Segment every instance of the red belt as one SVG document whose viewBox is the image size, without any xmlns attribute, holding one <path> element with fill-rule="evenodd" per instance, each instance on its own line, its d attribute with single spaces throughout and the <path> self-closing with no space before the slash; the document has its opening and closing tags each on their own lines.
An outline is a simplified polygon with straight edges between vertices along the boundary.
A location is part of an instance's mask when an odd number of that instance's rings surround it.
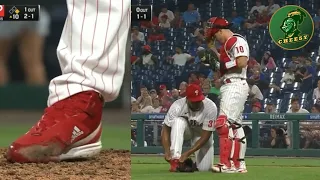
<svg viewBox="0 0 320 180">
<path fill-rule="evenodd" d="M 226 79 L 223 81 L 226 83 L 231 83 L 232 82 L 230 78 Z M 245 78 L 233 78 L 231 79 L 236 79 L 245 80 Z"/>
</svg>

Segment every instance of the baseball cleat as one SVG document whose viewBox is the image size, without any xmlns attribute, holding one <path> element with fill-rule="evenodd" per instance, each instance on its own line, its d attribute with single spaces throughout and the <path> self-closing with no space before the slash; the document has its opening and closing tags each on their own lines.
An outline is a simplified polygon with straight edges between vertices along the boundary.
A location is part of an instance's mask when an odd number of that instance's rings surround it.
<svg viewBox="0 0 320 180">
<path fill-rule="evenodd" d="M 236 171 L 239 173 L 247 173 L 248 171 L 247 170 L 245 161 L 241 161 L 240 163 L 240 167 L 239 168 L 238 167 Z"/>
<path fill-rule="evenodd" d="M 82 159 L 89 158 L 95 156 L 99 154 L 102 148 L 102 144 L 100 140 L 100 139 L 102 131 L 101 123 L 98 128 L 88 136 L 86 138 L 82 139 L 75 143 L 70 147 L 71 149 L 64 153 L 58 156 L 60 161 L 67 160 Z"/>
<path fill-rule="evenodd" d="M 5 156 L 8 161 L 22 163 L 35 163 L 39 162 L 44 163 L 52 161 L 57 162 L 65 160 L 69 160 L 85 158 L 89 158 L 100 153 L 102 147 L 100 139 L 102 131 L 101 119 L 102 115 L 103 100 L 97 92 L 91 91 L 88 91 L 79 93 L 57 102 L 51 106 L 45 109 L 45 113 L 37 124 L 35 125 L 25 134 L 12 143 Z"/>
<path fill-rule="evenodd" d="M 170 160 L 170 167 L 169 171 L 172 172 L 177 172 L 179 165 L 179 159 L 174 159 Z"/>
<path fill-rule="evenodd" d="M 212 169 L 211 167 L 212 172 L 217 173 L 236 173 L 235 169 L 234 168 L 230 168 L 226 166 L 223 164 L 219 164 L 212 166 Z"/>
</svg>

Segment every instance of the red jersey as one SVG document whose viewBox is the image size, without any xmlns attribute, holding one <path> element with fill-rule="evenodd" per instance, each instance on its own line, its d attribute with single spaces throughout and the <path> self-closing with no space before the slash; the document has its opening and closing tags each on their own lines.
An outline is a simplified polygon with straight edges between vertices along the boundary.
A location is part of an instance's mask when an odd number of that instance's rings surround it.
<svg viewBox="0 0 320 180">
<path fill-rule="evenodd" d="M 259 16 L 261 17 L 257 18 L 256 22 L 260 24 L 268 23 L 270 21 L 271 17 L 265 16 Z"/>
<path fill-rule="evenodd" d="M 131 56 L 130 61 L 131 61 L 131 65 L 132 64 L 136 61 L 138 57 L 136 56 Z"/>
<path fill-rule="evenodd" d="M 158 96 L 158 98 L 162 100 L 165 96 L 169 97 L 167 98 L 170 99 L 172 95 L 170 95 L 172 94 L 168 92 L 165 94 L 161 94 L 161 92 Z"/>
<path fill-rule="evenodd" d="M 152 34 L 150 35 L 149 36 L 148 41 L 152 42 L 155 41 L 161 41 L 165 40 L 165 38 L 164 34 Z"/>
<path fill-rule="evenodd" d="M 248 64 L 248 68 L 250 69 L 254 67 L 254 66 L 258 64 L 258 62 L 254 59 L 249 59 Z"/>
<path fill-rule="evenodd" d="M 152 17 L 152 21 L 145 21 L 140 22 L 140 26 L 143 28 L 152 28 L 151 22 L 155 25 L 158 26 L 159 24 L 159 22 L 158 17 L 154 16 Z"/>
</svg>

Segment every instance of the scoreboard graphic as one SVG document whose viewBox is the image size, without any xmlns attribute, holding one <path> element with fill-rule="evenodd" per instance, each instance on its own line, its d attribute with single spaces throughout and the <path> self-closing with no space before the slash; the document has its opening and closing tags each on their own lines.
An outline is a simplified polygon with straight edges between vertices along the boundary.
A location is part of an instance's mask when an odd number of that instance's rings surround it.
<svg viewBox="0 0 320 180">
<path fill-rule="evenodd" d="M 152 5 L 132 5 L 131 8 L 131 20 L 134 21 L 151 21 L 152 19 Z"/>
<path fill-rule="evenodd" d="M 40 10 L 40 5 L 0 5 L 0 21 L 37 21 L 39 20 Z"/>
<path fill-rule="evenodd" d="M 38 21 L 40 17 L 40 5 L 0 5 L 0 21 Z M 153 10 L 152 5 L 132 5 L 131 8 L 131 17 L 132 21 L 151 21 L 152 19 L 152 12 Z"/>
</svg>

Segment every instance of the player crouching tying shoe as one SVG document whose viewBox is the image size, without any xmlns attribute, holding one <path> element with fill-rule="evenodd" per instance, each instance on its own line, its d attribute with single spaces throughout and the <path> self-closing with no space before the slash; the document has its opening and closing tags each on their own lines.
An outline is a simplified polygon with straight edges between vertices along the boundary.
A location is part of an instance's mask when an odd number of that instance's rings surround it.
<svg viewBox="0 0 320 180">
<path fill-rule="evenodd" d="M 244 158 L 246 150 L 246 140 L 243 128 L 242 127 L 242 114 L 249 91 L 248 85 L 246 81 L 247 63 L 249 56 L 249 48 L 246 40 L 240 34 L 234 34 L 229 28 L 233 25 L 223 18 L 213 17 L 208 20 L 206 30 L 206 38 L 211 46 L 211 50 L 215 52 L 219 59 L 220 69 L 220 73 L 222 85 L 220 89 L 221 93 L 220 110 L 219 115 L 214 125 L 219 136 L 220 158 L 220 163 L 217 165 L 212 167 L 213 172 L 232 173 L 243 173 L 247 172 Z M 219 52 L 214 45 L 215 39 L 222 45 Z"/>
<path fill-rule="evenodd" d="M 192 172 L 196 169 L 200 171 L 210 171 L 213 164 L 213 158 L 214 152 L 213 141 L 214 121 L 217 116 L 217 108 L 214 102 L 204 96 L 201 89 L 198 85 L 192 84 L 186 88 L 186 97 L 175 101 L 171 106 L 164 120 L 161 138 L 165 154 L 165 160 L 171 164 L 170 171 L 173 172 Z M 184 140 L 191 140 L 192 146 L 188 151 L 182 153 L 182 148 Z M 189 156 L 195 152 L 196 168 L 191 165 L 189 164 L 190 160 Z"/>
</svg>

